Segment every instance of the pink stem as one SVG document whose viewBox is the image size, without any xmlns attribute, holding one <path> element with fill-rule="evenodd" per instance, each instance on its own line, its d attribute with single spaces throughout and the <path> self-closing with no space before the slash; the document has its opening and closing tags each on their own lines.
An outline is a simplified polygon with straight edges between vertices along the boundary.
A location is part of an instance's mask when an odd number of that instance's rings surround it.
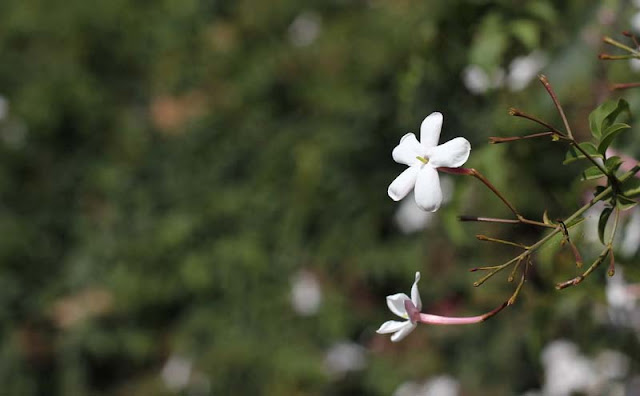
<svg viewBox="0 0 640 396">
<path fill-rule="evenodd" d="M 415 306 L 410 300 L 406 300 L 404 304 L 411 321 L 415 323 L 420 322 L 420 323 L 440 325 L 459 325 L 479 323 L 485 321 L 495 315 L 508 305 L 506 301 L 500 306 L 493 310 L 482 315 L 469 317 L 449 317 L 420 313 Z"/>
<path fill-rule="evenodd" d="M 438 167 L 437 170 L 452 174 L 469 175 L 473 175 L 473 171 L 471 169 L 465 168 L 460 168 L 462 167 L 457 168 L 443 167 Z"/>
</svg>

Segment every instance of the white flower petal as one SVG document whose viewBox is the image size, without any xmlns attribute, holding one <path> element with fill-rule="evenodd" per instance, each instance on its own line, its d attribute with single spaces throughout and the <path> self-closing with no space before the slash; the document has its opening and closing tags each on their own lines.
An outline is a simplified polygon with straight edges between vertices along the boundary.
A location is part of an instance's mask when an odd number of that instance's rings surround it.
<svg viewBox="0 0 640 396">
<path fill-rule="evenodd" d="M 379 334 L 385 334 L 394 333 L 400 330 L 404 327 L 409 323 L 411 322 L 407 321 L 403 321 L 403 322 L 391 320 L 382 324 L 378 330 L 375 331 Z"/>
<path fill-rule="evenodd" d="M 410 300 L 406 294 L 402 293 L 398 293 L 393 295 L 387 296 L 386 300 L 389 308 L 394 314 L 405 319 L 409 319 L 404 305 L 404 301 Z"/>
<path fill-rule="evenodd" d="M 440 135 L 443 119 L 442 113 L 437 112 L 432 113 L 424 119 L 421 125 L 420 136 L 420 141 L 424 148 L 428 148 L 435 147 L 438 143 Z"/>
<path fill-rule="evenodd" d="M 422 209 L 426 211 L 434 212 L 439 209 L 442 201 L 442 192 L 440 186 L 438 173 L 435 168 L 432 167 L 428 164 L 423 166 L 418 175 L 415 187 L 415 199 L 418 206 Z"/>
<path fill-rule="evenodd" d="M 395 161 L 399 163 L 409 165 L 409 166 L 422 163 L 416 157 L 425 155 L 425 150 L 417 139 L 413 133 L 406 133 L 401 139 L 399 143 L 392 152 L 392 156 Z"/>
<path fill-rule="evenodd" d="M 402 199 L 414 188 L 419 170 L 419 166 L 411 166 L 400 174 L 388 187 L 388 194 L 394 201 L 398 201 Z"/>
<path fill-rule="evenodd" d="M 412 286 L 411 291 L 411 299 L 418 311 L 421 311 L 422 307 L 421 297 L 420 296 L 418 288 L 418 283 L 420 279 L 420 272 L 416 272 L 415 276 L 415 280 Z"/>
<path fill-rule="evenodd" d="M 391 336 L 391 341 L 394 342 L 398 342 L 402 340 L 416 328 L 417 324 L 412 323 L 409 321 L 407 321 L 405 326 Z"/>
<path fill-rule="evenodd" d="M 453 168 L 462 166 L 467 160 L 470 153 L 471 145 L 465 138 L 459 137 L 432 148 L 428 151 L 427 155 L 429 159 L 429 165 L 436 168 L 439 167 L 449 167 Z"/>
</svg>

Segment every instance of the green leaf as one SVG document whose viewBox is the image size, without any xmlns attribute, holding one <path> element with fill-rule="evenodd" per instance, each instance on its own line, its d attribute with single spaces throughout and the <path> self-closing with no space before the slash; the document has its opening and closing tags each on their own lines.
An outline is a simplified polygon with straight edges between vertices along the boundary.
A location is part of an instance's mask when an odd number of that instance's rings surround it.
<svg viewBox="0 0 640 396">
<path fill-rule="evenodd" d="M 618 99 L 618 101 L 610 100 L 606 101 L 594 110 L 593 110 L 589 116 L 589 122 L 592 135 L 597 139 L 600 139 L 603 134 L 603 132 L 613 124 L 618 116 L 623 112 L 629 113 L 629 104 L 623 99 Z"/>
<path fill-rule="evenodd" d="M 591 166 L 584 171 L 581 176 L 582 181 L 583 180 L 592 180 L 600 178 L 606 176 L 597 166 Z"/>
<path fill-rule="evenodd" d="M 584 155 L 574 147 L 571 147 L 567 153 L 564 160 L 563 164 L 568 164 L 580 159 L 584 159 L 587 157 Z M 587 153 L 593 157 L 598 158 L 603 158 L 603 155 L 599 153 L 596 147 L 593 143 L 589 142 L 583 142 L 578 145 Z"/>
<path fill-rule="evenodd" d="M 532 15 L 548 23 L 553 23 L 556 19 L 556 10 L 548 2 L 540 1 L 533 2 L 526 2 L 525 9 Z"/>
<path fill-rule="evenodd" d="M 614 208 L 610 207 L 605 207 L 602 212 L 599 219 L 598 226 L 598 234 L 600 241 L 604 244 L 605 244 L 604 239 L 604 235 L 607 223 L 610 216 Z"/>
<path fill-rule="evenodd" d="M 620 191 L 625 197 L 630 198 L 635 196 L 640 195 L 640 179 L 635 177 L 631 177 L 624 182 L 620 187 Z"/>
<path fill-rule="evenodd" d="M 595 166 L 591 166 L 584 171 L 581 176 L 581 180 L 592 180 L 607 176 L 607 174 L 603 173 L 599 167 Z M 618 156 L 614 156 L 607 159 L 603 165 L 609 172 L 609 174 L 614 174 L 617 170 L 622 164 L 622 160 Z"/>
<path fill-rule="evenodd" d="M 631 128 L 630 126 L 624 123 L 615 123 L 605 129 L 602 133 L 601 139 L 598 148 L 598 152 L 604 155 L 608 147 L 619 133 L 627 129 Z"/>
<path fill-rule="evenodd" d="M 510 29 L 512 33 L 523 45 L 532 50 L 538 47 L 540 34 L 538 24 L 530 20 L 520 19 L 511 22 Z"/>
<path fill-rule="evenodd" d="M 625 211 L 632 208 L 637 205 L 636 201 L 630 198 L 620 195 L 618 195 L 616 204 L 617 206 L 620 210 Z"/>
<path fill-rule="evenodd" d="M 607 159 L 604 164 L 605 168 L 611 173 L 609 174 L 614 174 L 622 164 L 623 162 L 619 156 L 614 156 Z"/>
<path fill-rule="evenodd" d="M 493 70 L 501 61 L 508 44 L 508 37 L 505 31 L 505 23 L 501 14 L 497 13 L 489 13 L 483 18 L 479 28 L 475 33 L 473 42 L 469 53 L 470 57 L 470 63 L 478 65 L 487 70 Z"/>
</svg>

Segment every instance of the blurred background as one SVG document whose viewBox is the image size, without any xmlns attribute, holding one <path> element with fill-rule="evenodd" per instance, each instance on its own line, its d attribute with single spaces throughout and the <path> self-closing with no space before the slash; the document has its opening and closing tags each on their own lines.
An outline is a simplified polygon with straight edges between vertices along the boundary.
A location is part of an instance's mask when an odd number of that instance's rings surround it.
<svg viewBox="0 0 640 396">
<path fill-rule="evenodd" d="M 570 250 L 554 245 L 541 251 L 517 304 L 486 323 L 465 327 L 420 326 L 398 345 L 374 331 L 393 315 L 385 305 L 385 295 L 409 291 L 416 271 L 422 271 L 421 291 L 425 312 L 448 315 L 477 315 L 507 300 L 515 286 L 506 282 L 506 272 L 477 289 L 469 267 L 500 264 L 515 254 L 513 248 L 476 241 L 478 233 L 531 243 L 541 236 L 540 229 L 521 226 L 459 223 L 459 214 L 506 217 L 510 214 L 476 179 L 443 176 L 447 204 L 434 216 L 417 210 L 412 195 L 396 204 L 385 193 L 390 182 L 405 168 L 391 159 L 391 150 L 406 132 L 417 132 L 423 118 L 435 110 L 445 114 L 441 141 L 464 135 L 474 147 L 468 165 L 483 171 L 529 218 L 540 219 L 545 208 L 553 219 L 572 213 L 590 194 L 589 186 L 577 181 L 581 165 L 561 166 L 566 147 L 544 140 L 489 146 L 488 136 L 512 136 L 542 131 L 535 125 L 506 114 L 511 105 L 561 126 L 560 119 L 535 75 L 546 73 L 566 110 L 578 139 L 589 138 L 587 115 L 603 99 L 623 95 L 635 114 L 640 111 L 640 90 L 609 93 L 610 83 L 639 81 L 636 63 L 597 61 L 598 52 L 619 53 L 601 43 L 603 34 L 624 41 L 621 30 L 640 29 L 640 2 L 577 0 L 510 1 L 506 0 L 390 0 L 84 1 L 2 0 L 0 8 L 0 385 L 6 395 L 529 395 L 640 395 L 640 343 L 639 270 L 640 211 L 627 211 L 616 249 L 618 273 L 608 281 L 600 269 L 578 287 L 556 292 L 554 284 L 578 275 Z M 596 211 L 573 236 L 587 262 L 600 251 L 595 231 Z M 617 142 L 617 149 L 630 156 L 640 155 L 639 124 Z"/>
</svg>

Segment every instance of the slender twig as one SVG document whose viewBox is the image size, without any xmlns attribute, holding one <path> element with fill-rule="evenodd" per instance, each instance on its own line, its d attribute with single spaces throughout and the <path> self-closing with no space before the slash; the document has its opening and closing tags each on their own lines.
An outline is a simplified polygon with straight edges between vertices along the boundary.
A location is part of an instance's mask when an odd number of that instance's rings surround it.
<svg viewBox="0 0 640 396">
<path fill-rule="evenodd" d="M 565 134 L 555 127 L 529 114 L 525 113 L 518 109 L 514 108 L 509 108 L 509 114 L 513 116 L 524 118 L 539 124 L 549 129 L 562 137 L 566 137 Z"/>
<path fill-rule="evenodd" d="M 541 74 L 539 77 L 539 79 L 549 94 L 560 115 L 566 130 L 567 136 L 573 140 L 573 137 L 571 129 L 562 107 L 559 102 L 557 97 L 546 76 Z"/>
<path fill-rule="evenodd" d="M 560 139 L 565 138 L 564 136 L 560 136 L 554 131 L 549 131 L 543 132 L 523 136 L 505 137 L 489 137 L 489 144 L 497 144 L 504 143 L 521 140 L 541 137 L 550 136 L 556 136 Z"/>
<path fill-rule="evenodd" d="M 613 245 L 613 241 L 618 227 L 620 210 L 616 207 L 615 212 L 614 222 L 612 227 L 611 234 L 605 247 L 601 253 L 591 266 L 581 275 L 569 280 L 556 285 L 556 289 L 562 289 L 579 284 L 580 283 L 597 268 L 601 265 L 608 255 L 610 255 L 610 264 L 607 272 L 609 276 L 613 276 L 614 271 Z"/>
<path fill-rule="evenodd" d="M 474 286 L 479 286 L 490 278 L 510 265 L 514 263 L 518 263 L 523 260 L 530 258 L 533 253 L 559 233 L 563 233 L 563 223 L 567 228 L 571 228 L 570 224 L 595 204 L 609 196 L 613 191 L 613 187 L 609 186 L 559 224 L 550 232 L 537 242 L 529 247 L 524 252 L 503 264 L 491 267 L 482 267 L 474 270 L 484 269 L 491 270 L 488 274 L 474 283 Z M 622 183 L 635 175 L 640 169 L 640 163 L 637 163 L 632 169 L 621 176 L 618 180 Z M 568 283 L 576 282 L 578 283 L 582 281 L 577 278 L 557 285 L 556 288 L 564 288 L 570 286 Z M 599 263 L 594 267 L 589 269 L 581 276 L 583 277 L 592 272 Z M 611 238 L 610 244 L 613 242 Z M 602 259 L 606 258 L 606 254 Z"/>
<path fill-rule="evenodd" d="M 612 90 L 618 90 L 634 88 L 640 87 L 640 82 L 633 82 L 631 83 L 619 83 L 611 85 L 610 88 Z"/>
<path fill-rule="evenodd" d="M 615 55 L 603 54 L 599 54 L 598 57 L 601 60 L 622 60 L 633 59 L 637 59 L 637 56 L 631 55 Z"/>
<path fill-rule="evenodd" d="M 485 241 L 499 243 L 512 246 L 521 248 L 526 250 L 528 247 L 522 244 L 520 244 L 515 242 L 489 237 L 484 235 L 478 234 L 476 238 L 481 241 Z"/>
<path fill-rule="evenodd" d="M 606 43 L 634 54 L 638 55 L 638 52 L 632 48 L 613 39 L 607 36 L 603 37 L 603 39 L 604 43 Z"/>
<path fill-rule="evenodd" d="M 513 219 L 492 218 L 486 217 L 481 217 L 471 216 L 461 215 L 463 216 L 458 216 L 459 221 L 466 222 L 476 221 L 479 222 L 501 223 L 512 224 L 519 224 L 520 222 L 519 220 Z"/>
<path fill-rule="evenodd" d="M 508 301 L 508 305 L 512 305 L 515 303 L 516 299 L 520 292 L 520 291 L 524 284 L 526 279 L 526 275 L 525 272 L 527 271 L 523 271 L 520 282 L 519 283 L 514 292 Z"/>
</svg>

